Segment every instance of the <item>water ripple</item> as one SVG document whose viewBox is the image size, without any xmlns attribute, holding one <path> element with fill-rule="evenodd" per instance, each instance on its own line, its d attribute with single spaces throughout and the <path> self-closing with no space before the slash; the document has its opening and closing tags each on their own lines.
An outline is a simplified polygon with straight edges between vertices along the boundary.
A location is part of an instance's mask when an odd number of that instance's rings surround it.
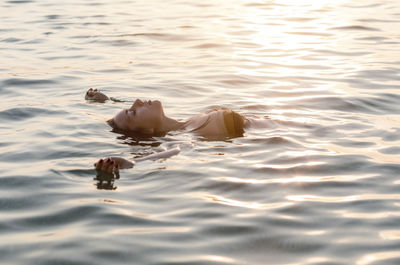
<svg viewBox="0 0 400 265">
<path fill-rule="evenodd" d="M 345 26 L 339 27 L 330 28 L 334 30 L 338 30 L 353 31 L 351 30 L 360 31 L 380 31 L 380 29 L 369 27 L 358 25 L 353 25 L 349 26 Z"/>
<path fill-rule="evenodd" d="M 42 85 L 48 85 L 55 84 L 58 82 L 54 80 L 43 79 L 39 80 L 31 79 L 12 78 L 10 79 L 6 79 L 2 81 L 0 87 L 16 87 L 23 86 Z"/>
<path fill-rule="evenodd" d="M 235 1 L 169 1 L 167 5 L 159 0 L 139 1 L 50 1 L 8 0 L 2 6 L 0 84 L 3 100 L 0 111 L 0 205 L 1 221 L 0 264 L 207 264 L 301 264 L 370 265 L 399 263 L 400 217 L 399 173 L 400 169 L 400 70 L 398 30 L 400 7 L 397 2 L 370 0 L 358 3 L 343 1 Z M 122 109 L 129 107 L 136 98 L 161 100 L 168 116 L 184 120 L 209 108 L 228 107 L 246 116 L 251 125 L 241 138 L 205 140 L 181 131 L 162 137 L 147 138 L 113 132 L 105 121 Z M 137 163 L 134 168 L 121 171 L 119 177 L 102 177 L 92 167 L 97 159 L 109 156 L 119 156 L 129 159 L 179 146 L 181 153 L 168 159 Z M 118 100 L 100 103 L 84 101 L 83 94 L 91 86 Z"/>
<path fill-rule="evenodd" d="M 0 119 L 6 121 L 22 121 L 33 118 L 37 117 L 46 116 L 56 116 L 61 115 L 67 113 L 63 111 L 57 111 L 40 108 L 24 107 L 18 107 L 20 108 L 15 108 L 9 109 L 2 111 L 0 111 Z"/>
</svg>

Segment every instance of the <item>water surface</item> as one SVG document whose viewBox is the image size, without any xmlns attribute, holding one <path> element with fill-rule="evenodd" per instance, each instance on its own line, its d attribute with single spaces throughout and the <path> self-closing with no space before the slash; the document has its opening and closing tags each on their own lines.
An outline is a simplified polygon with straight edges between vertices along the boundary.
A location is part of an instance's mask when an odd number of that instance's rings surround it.
<svg viewBox="0 0 400 265">
<path fill-rule="evenodd" d="M 244 0 L 200 1 L 85 1 L 11 0 L 0 3 L 0 92 L 3 98 L 0 109 L 0 262 L 7 264 L 297 264 L 344 264 L 371 265 L 400 263 L 400 56 L 400 4 L 396 1 L 293 1 L 287 0 L 265 1 Z M 136 98 L 161 100 L 168 116 L 185 119 L 210 107 L 224 106 L 260 121 L 263 125 L 246 131 L 244 137 L 217 141 L 206 141 L 189 134 L 173 134 L 152 139 L 138 139 L 113 133 L 105 121 Z M 121 171 L 121 177 L 103 185 L 92 168 L 93 162 L 102 157 L 114 155 L 130 158 L 158 152 L 178 145 L 182 146 L 181 154 L 166 160 L 141 162 L 132 169 Z M 84 93 L 91 86 L 126 102 L 91 103 L 84 100 Z"/>
</svg>

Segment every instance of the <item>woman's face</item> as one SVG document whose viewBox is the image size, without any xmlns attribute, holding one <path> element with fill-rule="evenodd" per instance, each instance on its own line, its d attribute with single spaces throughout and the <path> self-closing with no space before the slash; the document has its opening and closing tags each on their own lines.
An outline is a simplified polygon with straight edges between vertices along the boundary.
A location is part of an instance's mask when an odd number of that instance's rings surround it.
<svg viewBox="0 0 400 265">
<path fill-rule="evenodd" d="M 161 102 L 157 100 L 153 101 L 142 101 L 137 99 L 134 103 L 129 109 L 125 109 L 119 112 L 113 119 L 113 125 L 120 129 L 139 132 L 147 134 L 152 134 L 156 132 L 161 126 L 162 119 L 164 116 L 164 114 Z"/>
</svg>

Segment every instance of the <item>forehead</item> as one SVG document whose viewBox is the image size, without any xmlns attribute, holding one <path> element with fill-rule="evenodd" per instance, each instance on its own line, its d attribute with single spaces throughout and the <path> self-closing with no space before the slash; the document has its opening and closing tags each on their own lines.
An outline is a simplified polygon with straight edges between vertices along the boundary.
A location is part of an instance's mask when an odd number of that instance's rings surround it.
<svg viewBox="0 0 400 265">
<path fill-rule="evenodd" d="M 125 109 L 116 114 L 112 120 L 113 120 L 114 125 L 121 128 L 125 126 L 122 126 L 127 123 L 127 119 L 128 119 L 127 115 L 125 113 L 126 110 Z"/>
</svg>

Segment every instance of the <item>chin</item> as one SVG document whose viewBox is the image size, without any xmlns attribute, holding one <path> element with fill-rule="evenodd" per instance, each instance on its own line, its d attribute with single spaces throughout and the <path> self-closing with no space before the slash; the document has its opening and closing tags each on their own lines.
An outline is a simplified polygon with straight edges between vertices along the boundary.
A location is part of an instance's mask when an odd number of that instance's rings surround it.
<svg viewBox="0 0 400 265">
<path fill-rule="evenodd" d="M 164 113 L 162 103 L 158 100 L 156 100 L 152 102 L 153 106 L 159 111 L 159 113 L 163 114 Z"/>
</svg>

